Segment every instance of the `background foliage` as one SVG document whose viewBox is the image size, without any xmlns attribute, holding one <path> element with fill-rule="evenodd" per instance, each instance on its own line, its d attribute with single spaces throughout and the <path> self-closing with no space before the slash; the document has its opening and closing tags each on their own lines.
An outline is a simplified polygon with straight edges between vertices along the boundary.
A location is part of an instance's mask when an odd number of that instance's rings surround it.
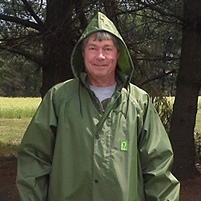
<svg viewBox="0 0 201 201">
<path fill-rule="evenodd" d="M 132 82 L 144 89 L 152 96 L 161 117 L 167 130 L 170 130 L 170 137 L 175 155 L 175 162 L 173 166 L 174 172 L 178 178 L 184 179 L 192 177 L 196 173 L 195 160 L 194 131 L 198 99 L 201 83 L 201 64 L 200 60 L 201 56 L 201 5 L 199 0 L 109 0 L 6 0 L 0 0 L 0 76 L 2 79 L 0 95 L 15 96 L 21 95 L 25 96 L 38 95 L 40 90 L 41 97 L 45 94 L 50 87 L 59 82 L 73 77 L 70 65 L 70 56 L 73 48 L 80 35 L 83 31 L 91 18 L 97 11 L 101 11 L 107 15 L 114 23 L 122 35 L 126 42 L 135 65 L 135 71 Z M 172 95 L 175 95 L 175 101 L 172 109 L 163 97 Z M 160 108 L 165 110 L 160 114 Z M 171 121 L 171 127 L 166 123 Z"/>
<path fill-rule="evenodd" d="M 63 44 L 71 46 L 71 50 L 89 21 L 94 14 L 99 10 L 107 14 L 114 22 L 123 36 L 131 53 L 135 66 L 135 73 L 132 81 L 149 92 L 152 96 L 167 95 L 175 95 L 175 87 L 176 73 L 179 67 L 179 61 L 181 45 L 182 24 L 181 20 L 182 12 L 182 0 L 160 1 L 133 1 L 129 0 L 97 1 L 92 1 L 86 0 L 84 1 L 76 1 L 73 7 L 71 16 L 67 20 L 64 13 L 62 24 L 67 24 L 70 19 L 69 33 L 70 32 L 69 39 L 63 38 Z M 58 55 L 65 55 L 61 46 L 58 50 L 53 45 L 53 40 L 61 36 L 58 29 L 62 29 L 62 25 L 59 21 L 58 27 L 54 28 L 55 24 L 48 22 L 52 15 L 48 12 L 54 1 L 44 1 L 34 0 L 27 1 L 23 0 L 4 0 L 0 5 L 1 14 L 0 19 L 6 19 L 0 21 L 0 27 L 2 31 L 0 33 L 0 76 L 4 78 L 2 82 L 2 88 L 0 91 L 0 95 L 5 96 L 34 96 L 39 95 L 41 87 L 48 88 L 56 82 L 61 81 L 65 79 L 62 74 L 67 78 L 72 77 L 72 73 L 68 64 L 67 70 L 62 73 L 58 72 L 61 65 L 67 65 L 66 61 L 68 57 Z M 52 83 L 45 82 L 45 76 L 46 68 L 50 68 L 53 75 L 49 79 Z M 53 55 L 46 56 L 51 50 Z M 57 2 L 58 6 L 63 1 L 59 0 Z M 71 41 L 71 45 L 67 44 L 67 40 Z M 53 12 L 57 12 L 57 7 L 55 7 Z M 56 71 L 56 67 L 59 62 L 60 65 Z M 59 59 L 54 61 L 54 57 Z M 51 69 L 51 65 L 54 65 L 53 69 Z M 61 21 L 61 18 L 55 20 Z M 57 76 L 61 78 L 53 78 Z"/>
</svg>

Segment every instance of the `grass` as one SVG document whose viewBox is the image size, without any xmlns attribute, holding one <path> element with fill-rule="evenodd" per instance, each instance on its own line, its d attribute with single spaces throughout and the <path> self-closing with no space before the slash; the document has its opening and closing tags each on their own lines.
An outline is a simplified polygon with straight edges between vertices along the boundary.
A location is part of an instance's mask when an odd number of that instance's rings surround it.
<svg viewBox="0 0 201 201">
<path fill-rule="evenodd" d="M 0 158 L 9 157 L 16 157 L 18 148 L 19 145 L 26 129 L 32 117 L 41 101 L 41 98 L 14 98 L 0 97 Z M 196 123 L 195 130 L 201 137 L 201 96 L 199 99 L 197 116 L 196 117 Z M 173 102 L 172 97 L 170 101 L 172 104 Z"/>
<path fill-rule="evenodd" d="M 14 98 L 4 97 L 0 97 L 0 118 L 12 119 L 17 118 L 17 119 L 26 118 L 31 118 L 35 112 L 36 110 L 36 109 L 41 101 L 41 98 Z"/>
<path fill-rule="evenodd" d="M 195 130 L 199 132 L 200 134 L 201 132 L 201 109 L 199 109 L 196 116 L 196 123 Z"/>
<path fill-rule="evenodd" d="M 16 157 L 17 155 L 17 150 L 20 143 L 23 135 L 31 119 L 30 118 L 18 119 L 6 119 L 0 118 L 0 158 L 9 157 Z"/>
<path fill-rule="evenodd" d="M 196 123 L 195 130 L 200 133 L 201 133 L 201 97 L 199 97 L 198 102 L 198 106 L 197 107 L 198 109 L 196 117 Z"/>
<path fill-rule="evenodd" d="M 0 97 L 0 158 L 9 157 L 16 157 L 17 155 L 17 150 L 25 131 L 30 121 L 41 101 L 41 98 L 14 98 Z"/>
</svg>

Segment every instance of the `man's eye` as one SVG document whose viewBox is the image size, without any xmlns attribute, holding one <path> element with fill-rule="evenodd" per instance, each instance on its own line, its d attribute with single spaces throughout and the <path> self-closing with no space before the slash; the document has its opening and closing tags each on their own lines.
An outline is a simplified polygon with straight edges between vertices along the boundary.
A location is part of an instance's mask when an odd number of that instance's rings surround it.
<svg viewBox="0 0 201 201">
<path fill-rule="evenodd" d="M 106 51 L 112 51 L 112 48 L 106 48 Z"/>
<path fill-rule="evenodd" d="M 93 47 L 89 47 L 89 50 L 93 50 L 92 51 L 96 49 Z"/>
</svg>

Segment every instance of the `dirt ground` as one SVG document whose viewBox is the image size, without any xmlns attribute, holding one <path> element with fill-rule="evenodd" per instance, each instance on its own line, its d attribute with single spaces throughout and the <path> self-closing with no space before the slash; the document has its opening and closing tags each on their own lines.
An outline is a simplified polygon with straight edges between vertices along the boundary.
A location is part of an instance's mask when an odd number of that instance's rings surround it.
<svg viewBox="0 0 201 201">
<path fill-rule="evenodd" d="M 19 198 L 17 190 L 15 183 L 16 177 L 16 166 L 17 162 L 16 159 L 3 159 L 5 160 L 0 160 L 0 201 L 19 201 Z M 201 201 L 201 176 L 199 176 L 194 179 L 186 181 L 181 183 L 181 188 L 180 201 Z M 200 170 L 201 172 L 201 168 L 200 166 Z"/>
</svg>

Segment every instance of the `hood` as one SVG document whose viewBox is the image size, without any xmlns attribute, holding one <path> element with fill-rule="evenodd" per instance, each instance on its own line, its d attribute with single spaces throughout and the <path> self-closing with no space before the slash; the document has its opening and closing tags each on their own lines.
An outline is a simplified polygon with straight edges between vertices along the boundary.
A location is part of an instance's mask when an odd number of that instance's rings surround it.
<svg viewBox="0 0 201 201">
<path fill-rule="evenodd" d="M 117 60 L 117 65 L 120 72 L 129 77 L 129 81 L 131 78 L 134 67 L 127 47 L 123 39 L 120 34 L 111 20 L 106 17 L 103 13 L 99 12 L 92 18 L 92 20 L 91 21 L 85 30 L 76 44 L 73 50 L 71 57 L 71 65 L 72 71 L 75 77 L 80 77 L 80 73 L 84 71 L 84 61 L 82 55 L 81 44 L 83 39 L 97 31 L 106 31 L 117 37 L 121 42 L 121 44 L 118 61 Z"/>
</svg>

